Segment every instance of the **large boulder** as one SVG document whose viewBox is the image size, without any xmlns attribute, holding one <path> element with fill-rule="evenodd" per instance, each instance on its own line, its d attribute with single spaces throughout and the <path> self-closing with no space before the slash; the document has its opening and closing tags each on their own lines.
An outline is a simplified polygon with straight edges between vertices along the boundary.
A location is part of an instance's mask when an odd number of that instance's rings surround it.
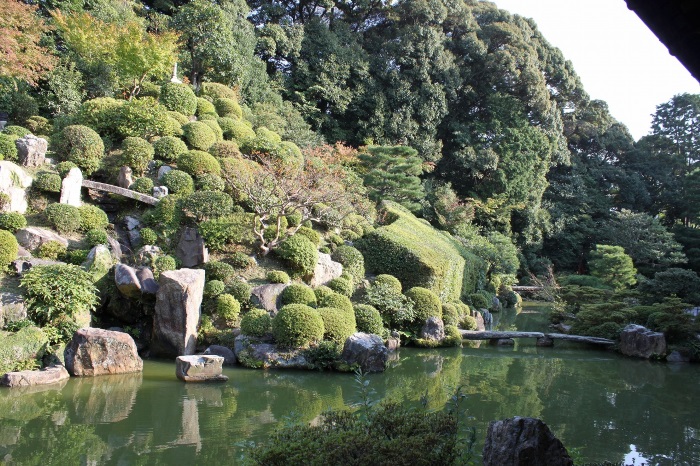
<svg viewBox="0 0 700 466">
<path fill-rule="evenodd" d="M 288 284 L 266 284 L 254 287 L 251 291 L 251 300 L 254 305 L 266 310 L 274 316 L 278 312 L 279 297 L 284 289 L 290 285 Z"/>
<path fill-rule="evenodd" d="M 383 340 L 377 335 L 358 332 L 352 335 L 346 339 L 342 353 L 341 358 L 345 363 L 351 366 L 355 365 L 359 365 L 363 372 L 381 372 L 385 370 L 389 355 L 389 351 L 384 344 Z"/>
<path fill-rule="evenodd" d="M 573 462 L 562 443 L 554 436 L 546 424 L 540 419 L 515 417 L 498 421 L 492 421 L 489 425 L 483 451 L 483 465 L 488 466 L 501 466 L 505 465 L 520 466 L 572 466 Z"/>
<path fill-rule="evenodd" d="M 40 245 L 49 241 L 54 241 L 58 242 L 64 246 L 68 247 L 68 240 L 62 237 L 51 230 L 37 227 L 27 227 L 17 231 L 15 234 L 16 239 L 21 246 L 29 250 L 33 250 L 39 247 Z"/>
<path fill-rule="evenodd" d="M 223 365 L 235 365 L 237 361 L 234 351 L 232 349 L 225 346 L 217 345 L 211 345 L 205 350 L 204 355 L 212 355 L 219 356 L 224 358 Z"/>
<path fill-rule="evenodd" d="M 176 375 L 178 379 L 187 382 L 199 382 L 222 381 L 228 380 L 228 377 L 222 374 L 223 357 L 214 355 L 186 355 L 176 357 Z"/>
<path fill-rule="evenodd" d="M 106 245 L 97 245 L 92 248 L 88 254 L 86 260 L 82 265 L 85 270 L 92 275 L 94 281 L 96 282 L 103 278 L 110 270 L 114 264 L 114 258 Z"/>
<path fill-rule="evenodd" d="M 239 363 L 245 367 L 254 368 L 304 369 L 312 369 L 313 367 L 305 357 L 302 350 L 297 349 L 289 350 L 280 350 L 276 344 L 269 343 L 244 335 L 239 335 L 235 340 L 235 353 Z"/>
<path fill-rule="evenodd" d="M 194 354 L 196 344 L 197 328 L 199 323 L 205 278 L 205 270 L 181 269 L 179 270 L 161 272 L 159 279 L 160 287 L 156 296 L 156 300 L 151 354 L 159 356 L 172 357 Z"/>
<path fill-rule="evenodd" d="M 126 228 L 127 236 L 132 250 L 136 250 L 136 249 L 141 243 L 140 228 L 141 230 L 141 223 L 139 219 L 135 217 L 131 216 L 125 216 L 123 221 Z"/>
<path fill-rule="evenodd" d="M 64 351 L 66 367 L 73 376 L 95 376 L 107 374 L 119 374 L 143 371 L 143 362 L 139 356 L 133 338 L 126 333 L 95 328 L 82 328 L 75 332 L 71 341 Z"/>
<path fill-rule="evenodd" d="M 125 297 L 132 298 L 138 298 L 141 294 L 141 283 L 137 276 L 136 269 L 128 265 L 119 263 L 114 268 L 114 275 L 116 287 Z"/>
<path fill-rule="evenodd" d="M 41 370 L 29 370 L 14 372 L 9 372 L 3 375 L 0 379 L 0 386 L 9 387 L 11 388 L 53 384 L 67 379 L 71 376 L 63 365 L 54 365 Z"/>
<path fill-rule="evenodd" d="M 23 320 L 27 318 L 27 311 L 24 298 L 20 293 L 6 292 L 0 292 L 0 328 L 4 327 L 7 323 L 19 321 Z"/>
<path fill-rule="evenodd" d="M 152 270 L 148 267 L 140 267 L 136 269 L 136 276 L 141 286 L 141 292 L 144 294 L 156 295 L 159 288 L 159 284 L 155 279 Z"/>
<path fill-rule="evenodd" d="M 40 329 L 32 326 L 27 326 L 14 333 L 0 331 L 0 374 L 7 372 L 13 368 L 17 362 L 42 358 L 46 352 L 48 341 L 46 334 Z"/>
<path fill-rule="evenodd" d="M 318 255 L 318 261 L 315 267 L 313 277 L 310 282 L 311 287 L 316 287 L 324 285 L 332 280 L 341 276 L 343 272 L 343 265 L 332 260 L 330 254 L 320 253 Z"/>
<path fill-rule="evenodd" d="M 29 134 L 24 137 L 15 140 L 15 144 L 18 150 L 18 158 L 21 165 L 27 167 L 38 167 L 44 164 L 45 160 L 45 156 L 48 148 L 48 140 Z"/>
<path fill-rule="evenodd" d="M 81 170 L 77 167 L 72 167 L 67 176 L 62 180 L 62 184 L 59 203 L 80 207 L 82 205 L 81 196 L 83 177 Z"/>
<path fill-rule="evenodd" d="M 420 338 L 427 340 L 436 341 L 442 341 L 445 337 L 445 333 L 444 324 L 441 318 L 434 316 L 430 316 L 425 322 L 420 332 Z"/>
<path fill-rule="evenodd" d="M 32 177 L 28 175 L 20 166 L 8 161 L 0 161 L 0 192 L 9 196 L 10 200 L 9 211 L 13 212 L 26 213 L 27 207 L 26 191 L 31 185 L 33 181 Z"/>
<path fill-rule="evenodd" d="M 663 357 L 667 352 L 667 344 L 663 333 L 659 332 L 654 332 L 640 325 L 630 324 L 625 327 L 620 335 L 620 352 L 625 355 L 647 359 L 653 357 Z"/>
<path fill-rule="evenodd" d="M 196 228 L 185 227 L 183 231 L 178 244 L 176 252 L 177 257 L 180 259 L 183 267 L 194 267 L 208 262 L 209 258 L 209 254 L 202 237 L 201 237 Z"/>
</svg>

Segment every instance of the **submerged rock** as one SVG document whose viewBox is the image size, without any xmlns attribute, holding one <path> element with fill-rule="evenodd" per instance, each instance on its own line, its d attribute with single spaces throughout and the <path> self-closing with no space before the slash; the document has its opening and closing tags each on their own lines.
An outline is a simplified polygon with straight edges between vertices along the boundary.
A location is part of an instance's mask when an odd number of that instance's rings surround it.
<svg viewBox="0 0 700 466">
<path fill-rule="evenodd" d="M 199 382 L 222 381 L 228 380 L 228 377 L 222 374 L 223 357 L 214 355 L 186 355 L 176 357 L 176 375 L 178 379 L 187 382 Z"/>
<path fill-rule="evenodd" d="M 93 328 L 84 328 L 75 332 L 71 341 L 66 348 L 65 353 L 66 368 L 73 376 L 94 376 L 106 374 L 117 374 L 143 371 L 143 362 L 138 355 L 136 346 L 132 337 L 126 333 Z"/>
</svg>

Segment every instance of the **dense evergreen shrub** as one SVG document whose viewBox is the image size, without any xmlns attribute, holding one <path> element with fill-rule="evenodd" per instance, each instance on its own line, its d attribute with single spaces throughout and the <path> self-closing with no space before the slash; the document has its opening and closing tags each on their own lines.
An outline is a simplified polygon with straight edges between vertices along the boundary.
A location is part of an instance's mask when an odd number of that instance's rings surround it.
<svg viewBox="0 0 700 466">
<path fill-rule="evenodd" d="M 162 231 L 167 230 L 174 230 L 178 228 L 182 220 L 182 210 L 180 206 L 181 197 L 177 194 L 171 194 L 161 199 L 145 218 L 148 225 L 155 227 Z"/>
<path fill-rule="evenodd" d="M 341 239 L 342 237 L 345 241 L 354 242 L 360 238 L 360 235 L 353 231 L 348 229 L 342 229 L 340 233 Z"/>
<path fill-rule="evenodd" d="M 208 298 L 214 298 L 218 296 L 224 292 L 226 287 L 223 281 L 217 280 L 210 280 L 205 283 L 204 290 L 204 296 Z"/>
<path fill-rule="evenodd" d="M 299 234 L 307 237 L 314 245 L 318 246 L 321 241 L 321 235 L 317 232 L 311 228 L 305 227 L 300 227 L 295 234 Z M 284 218 L 285 228 L 289 225 L 286 217 L 282 217 Z"/>
<path fill-rule="evenodd" d="M 397 293 L 402 293 L 402 285 L 398 278 L 388 274 L 381 274 L 376 276 L 372 286 L 379 286 L 386 287 Z"/>
<path fill-rule="evenodd" d="M 77 167 L 77 165 L 72 162 L 68 161 L 61 161 L 63 162 L 59 162 L 56 166 L 56 169 L 61 179 L 66 177 L 71 169 L 75 167 Z"/>
<path fill-rule="evenodd" d="M 186 195 L 191 194 L 194 190 L 194 180 L 189 174 L 181 170 L 171 170 L 163 175 L 160 180 L 168 189 L 170 194 L 175 194 Z"/>
<path fill-rule="evenodd" d="M 327 238 L 329 242 L 337 247 L 341 246 L 345 244 L 345 242 L 342 237 L 334 233 L 330 233 Z"/>
<path fill-rule="evenodd" d="M 157 280 L 161 272 L 163 272 L 177 269 L 177 264 L 176 259 L 169 255 L 163 255 L 156 258 L 153 263 L 153 270 L 154 276 Z"/>
<path fill-rule="evenodd" d="M 220 117 L 226 117 L 238 119 L 242 119 L 242 111 L 241 107 L 236 100 L 231 99 L 227 98 L 219 98 L 214 101 L 214 103 L 217 112 Z"/>
<path fill-rule="evenodd" d="M 344 344 L 345 340 L 356 331 L 355 314 L 347 312 L 341 309 L 329 307 L 324 307 L 316 309 L 323 320 L 324 330 L 323 339 L 333 341 L 339 344 Z"/>
<path fill-rule="evenodd" d="M 60 193 L 62 185 L 62 180 L 59 174 L 48 172 L 41 172 L 36 175 L 32 184 L 33 187 L 41 191 L 47 192 Z"/>
<path fill-rule="evenodd" d="M 18 160 L 18 150 L 15 143 L 16 137 L 11 135 L 0 133 L 0 160 L 15 162 L 19 161 Z"/>
<path fill-rule="evenodd" d="M 57 154 L 65 160 L 75 163 L 82 171 L 84 176 L 88 176 L 98 169 L 104 153 L 104 144 L 98 133 L 86 126 L 78 125 L 72 125 L 65 127 L 58 137 L 55 145 Z"/>
<path fill-rule="evenodd" d="M 343 271 L 348 273 L 352 276 L 354 283 L 359 283 L 365 276 L 364 259 L 359 250 L 351 246 L 339 245 L 332 254 L 332 259 L 337 262 L 341 263 L 343 266 Z"/>
<path fill-rule="evenodd" d="M 352 303 L 348 297 L 335 292 L 333 292 L 325 296 L 318 301 L 318 307 L 331 307 L 340 309 L 348 313 L 352 313 L 354 316 L 354 309 Z"/>
<path fill-rule="evenodd" d="M 43 259 L 56 260 L 60 257 L 62 257 L 66 254 L 67 250 L 66 246 L 57 241 L 51 240 L 42 243 L 37 249 L 36 254 L 39 257 Z"/>
<path fill-rule="evenodd" d="M 189 118 L 181 113 L 180 112 L 168 111 L 168 116 L 178 122 L 178 123 L 181 127 L 190 122 Z"/>
<path fill-rule="evenodd" d="M 129 189 L 151 196 L 153 194 L 153 190 L 154 184 L 152 179 L 147 177 L 140 177 L 135 180 L 129 187 Z"/>
<path fill-rule="evenodd" d="M 163 160 L 169 162 L 176 162 L 181 155 L 188 152 L 187 144 L 179 138 L 172 136 L 165 136 L 160 138 L 153 143 L 154 155 L 155 159 Z"/>
<path fill-rule="evenodd" d="M 80 218 L 80 231 L 86 231 L 97 228 L 104 229 L 108 226 L 109 220 L 106 213 L 101 209 L 99 207 L 87 204 L 83 204 L 78 210 Z"/>
<path fill-rule="evenodd" d="M 305 284 L 297 283 L 292 283 L 281 292 L 280 297 L 280 301 L 283 305 L 290 304 L 303 304 L 311 307 L 315 307 L 317 302 L 316 296 L 313 290 Z"/>
<path fill-rule="evenodd" d="M 301 235 L 294 235 L 284 240 L 275 250 L 277 254 L 291 264 L 292 267 L 304 275 L 309 275 L 313 274 L 318 258 L 318 252 L 315 245 L 306 237 Z"/>
<path fill-rule="evenodd" d="M 323 298 L 331 294 L 335 293 L 333 290 L 328 287 L 324 285 L 323 285 L 314 289 L 314 293 L 316 297 L 317 302 L 321 301 Z"/>
<path fill-rule="evenodd" d="M 239 146 L 242 151 L 246 150 L 250 150 L 250 144 L 256 137 L 256 133 L 245 121 L 235 120 L 233 123 L 227 122 L 223 125 L 226 127 L 221 129 L 224 130 L 224 137 L 229 140 L 235 141 Z"/>
<path fill-rule="evenodd" d="M 0 230 L 6 230 L 15 233 L 19 230 L 27 226 L 27 221 L 25 217 L 21 213 L 15 212 L 4 212 L 0 214 Z"/>
<path fill-rule="evenodd" d="M 182 200 L 181 208 L 186 216 L 194 219 L 199 222 L 224 216 L 230 213 L 233 206 L 233 201 L 229 195 L 222 192 L 210 191 L 196 191 Z"/>
<path fill-rule="evenodd" d="M 458 325 L 460 321 L 460 317 L 457 308 L 454 304 L 450 303 L 443 303 L 442 306 L 442 316 L 443 322 L 445 326 L 450 325 Z"/>
<path fill-rule="evenodd" d="M 206 96 L 214 100 L 221 98 L 226 98 L 230 99 L 237 100 L 238 98 L 236 91 L 227 86 L 223 84 L 212 82 L 205 82 L 201 84 L 200 92 L 204 96 Z"/>
<path fill-rule="evenodd" d="M 146 139 L 150 139 L 155 137 L 172 136 L 180 130 L 179 123 L 171 117 L 166 108 L 160 104 L 154 98 L 148 97 L 143 97 L 124 102 L 125 103 L 116 109 L 116 119 L 112 122 L 117 134 L 117 139 L 122 139 L 128 137 L 140 137 Z"/>
<path fill-rule="evenodd" d="M 330 280 L 326 285 L 330 288 L 335 292 L 343 295 L 349 297 L 351 297 L 354 292 L 354 287 L 352 281 L 346 279 L 341 277 Z"/>
<path fill-rule="evenodd" d="M 21 138 L 30 134 L 32 132 L 28 129 L 18 125 L 7 125 L 2 131 L 3 134 L 14 136 Z"/>
<path fill-rule="evenodd" d="M 240 251 L 235 251 L 229 255 L 227 259 L 232 266 L 237 269 L 246 269 L 255 265 L 255 260 L 251 257 L 245 253 Z"/>
<path fill-rule="evenodd" d="M 18 243 L 14 235 L 9 231 L 0 228 L 0 268 L 6 268 L 12 261 L 16 259 L 18 253 L 19 247 Z"/>
<path fill-rule="evenodd" d="M 142 175 L 148 167 L 148 163 L 153 160 L 154 154 L 154 148 L 149 142 L 142 138 L 138 137 L 126 137 L 122 144 L 122 164 L 131 167 L 136 174 Z"/>
<path fill-rule="evenodd" d="M 141 228 L 139 232 L 141 237 L 141 241 L 143 245 L 154 245 L 158 243 L 158 238 L 157 233 L 153 229 L 146 227 Z"/>
<path fill-rule="evenodd" d="M 386 327 L 393 329 L 405 329 L 415 319 L 415 312 L 413 308 L 413 303 L 397 289 L 396 283 L 388 279 L 374 282 L 371 286 L 367 288 L 364 299 L 365 303 L 375 307 L 380 313 L 384 322 Z"/>
<path fill-rule="evenodd" d="M 125 104 L 125 101 L 107 97 L 100 97 L 83 102 L 79 108 L 75 116 L 76 123 L 92 128 L 101 135 L 114 139 L 118 138 L 114 124 L 119 117 L 118 113 L 121 106 Z"/>
<path fill-rule="evenodd" d="M 445 337 L 441 343 L 442 346 L 453 347 L 462 347 L 462 336 L 457 326 L 453 325 L 445 325 Z"/>
<path fill-rule="evenodd" d="M 197 190 L 208 191 L 224 191 L 226 186 L 224 180 L 220 176 L 210 173 L 206 173 L 197 177 L 195 184 Z"/>
<path fill-rule="evenodd" d="M 219 318 L 224 319 L 228 323 L 234 323 L 238 319 L 240 312 L 240 304 L 232 295 L 223 293 L 217 297 L 216 309 L 216 313 Z"/>
<path fill-rule="evenodd" d="M 53 203 L 46 207 L 47 208 L 43 212 L 50 224 L 60 233 L 71 233 L 77 231 L 81 228 L 81 214 L 78 208 L 67 204 Z"/>
<path fill-rule="evenodd" d="M 44 135 L 49 134 L 52 130 L 51 124 L 49 120 L 41 116 L 34 115 L 29 118 L 24 122 L 25 126 L 32 134 L 37 135 Z"/>
<path fill-rule="evenodd" d="M 288 304 L 280 309 L 278 313 L 272 321 L 272 332 L 278 346 L 290 348 L 307 347 L 311 344 L 319 342 L 323 339 L 324 331 L 324 326 L 323 321 L 319 313 L 314 309 L 308 306 L 301 304 Z"/>
<path fill-rule="evenodd" d="M 303 218 L 301 212 L 299 212 L 295 211 L 287 215 L 286 216 L 288 227 L 294 227 L 299 226 Z"/>
<path fill-rule="evenodd" d="M 194 121 L 195 122 L 190 122 L 182 126 L 183 134 L 185 140 L 190 148 L 197 150 L 205 151 L 211 147 L 217 140 L 216 135 L 212 129 L 209 126 L 202 122 Z"/>
<path fill-rule="evenodd" d="M 98 245 L 102 245 L 107 244 L 108 240 L 107 232 L 103 229 L 95 228 L 87 231 L 85 237 L 85 242 L 88 246 L 93 247 Z M 145 243 L 148 244 L 153 244 L 151 243 Z"/>
<path fill-rule="evenodd" d="M 223 217 L 202 222 L 198 225 L 199 231 L 209 249 L 215 251 L 223 250 L 228 245 L 235 243 L 250 242 L 254 241 L 251 231 L 251 227 L 253 220 L 253 214 L 239 213 L 234 213 Z"/>
<path fill-rule="evenodd" d="M 216 111 L 215 107 L 212 102 L 204 98 L 198 97 L 196 107 L 196 114 L 199 118 L 204 115 L 212 115 L 210 114 L 216 115 Z"/>
<path fill-rule="evenodd" d="M 384 330 L 382 318 L 378 310 L 371 305 L 363 304 L 355 304 L 354 308 L 357 330 L 361 332 L 373 334 L 382 335 Z"/>
<path fill-rule="evenodd" d="M 422 326 L 428 318 L 433 316 L 442 318 L 442 305 L 438 296 L 428 289 L 421 287 L 413 287 L 406 292 L 405 296 L 413 302 L 415 314 L 414 319 L 414 323 L 418 326 Z"/>
<path fill-rule="evenodd" d="M 183 114 L 187 116 L 194 115 L 198 107 L 198 100 L 191 87 L 185 84 L 175 83 L 170 82 L 161 86 L 161 90 L 159 98 L 160 103 L 166 108 L 171 111 L 175 111 Z"/>
<path fill-rule="evenodd" d="M 234 268 L 229 264 L 224 262 L 218 261 L 212 261 L 204 264 L 204 269 L 206 273 L 206 280 L 219 280 L 225 282 L 234 274 Z"/>
<path fill-rule="evenodd" d="M 266 278 L 269 282 L 274 283 L 284 284 L 290 282 L 290 277 L 286 272 L 277 270 L 272 270 L 274 271 L 270 271 L 266 274 Z"/>
<path fill-rule="evenodd" d="M 264 337 L 272 332 L 272 319 L 266 310 L 255 308 L 257 309 L 252 309 L 242 316 L 240 327 L 242 334 L 254 337 Z"/>
<path fill-rule="evenodd" d="M 279 231 L 282 232 L 278 236 L 283 237 L 288 228 L 287 221 L 286 217 L 282 216 L 275 219 L 271 219 L 267 222 L 269 226 L 267 227 L 264 233 L 264 238 L 268 241 L 273 240 L 278 234 L 277 220 L 279 220 Z"/>
<path fill-rule="evenodd" d="M 469 295 L 469 299 L 473 307 L 477 309 L 490 309 L 490 304 L 487 297 L 480 293 L 473 293 Z"/>
<path fill-rule="evenodd" d="M 463 316 L 462 316 L 460 321 L 458 326 L 465 330 L 477 330 L 477 322 L 476 318 L 468 314 L 467 314 Z"/>
<path fill-rule="evenodd" d="M 213 156 L 218 159 L 233 158 L 241 157 L 242 155 L 236 142 L 227 140 L 219 141 L 214 144 L 209 148 L 208 152 Z"/>
<path fill-rule="evenodd" d="M 217 159 L 207 152 L 196 150 L 191 150 L 186 153 L 181 155 L 178 159 L 177 164 L 179 169 L 184 171 L 193 176 L 199 176 L 208 173 L 220 175 L 221 171 L 220 165 Z"/>
<path fill-rule="evenodd" d="M 222 142 L 224 137 L 223 130 L 219 125 L 214 117 L 208 118 L 206 116 L 199 120 L 208 126 L 214 133 L 216 137 L 216 142 Z"/>
<path fill-rule="evenodd" d="M 231 294 L 240 303 L 242 307 L 246 308 L 250 306 L 252 287 L 248 284 L 241 280 L 236 279 L 229 282 L 229 283 L 226 289 L 226 293 Z"/>
</svg>

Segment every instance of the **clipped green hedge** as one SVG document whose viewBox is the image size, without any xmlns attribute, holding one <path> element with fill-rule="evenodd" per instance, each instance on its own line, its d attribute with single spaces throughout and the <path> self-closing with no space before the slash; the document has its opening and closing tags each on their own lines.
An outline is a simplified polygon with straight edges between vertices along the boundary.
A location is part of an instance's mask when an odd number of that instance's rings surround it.
<svg viewBox="0 0 700 466">
<path fill-rule="evenodd" d="M 318 252 L 315 245 L 306 237 L 302 235 L 294 235 L 282 242 L 275 251 L 282 258 L 288 261 L 294 269 L 300 272 L 304 275 L 309 275 L 313 274 L 318 258 Z"/>
<path fill-rule="evenodd" d="M 208 152 L 217 159 L 221 159 L 238 157 L 242 156 L 238 145 L 235 141 L 225 140 L 223 141 L 219 141 L 214 144 L 209 148 Z"/>
<path fill-rule="evenodd" d="M 389 224 L 376 229 L 357 241 L 355 245 L 363 253 L 366 269 L 372 273 L 388 273 L 394 275 L 407 287 L 422 286 L 434 292 L 444 301 L 453 301 L 474 291 L 477 287 L 480 277 L 485 276 L 486 268 L 484 262 L 468 251 L 446 233 L 437 230 L 418 219 L 404 208 L 393 202 L 384 201 L 381 206 L 384 216 L 393 221 Z"/>
<path fill-rule="evenodd" d="M 206 99 L 201 97 L 197 97 L 196 114 L 198 117 L 202 117 L 204 115 L 216 115 L 216 111 L 215 107 L 212 102 Z"/>
<path fill-rule="evenodd" d="M 86 231 L 97 228 L 104 229 L 108 226 L 109 222 L 107 215 L 103 210 L 96 206 L 85 204 L 78 208 L 80 219 L 80 231 Z"/>
<path fill-rule="evenodd" d="M 58 155 L 65 160 L 75 163 L 82 171 L 84 176 L 91 174 L 98 169 L 104 153 L 104 144 L 98 133 L 86 126 L 78 125 L 72 125 L 65 127 L 58 137 L 55 144 Z"/>
<path fill-rule="evenodd" d="M 405 296 L 413 302 L 414 310 L 415 311 L 414 324 L 421 327 L 429 317 L 437 317 L 442 318 L 442 305 L 439 297 L 430 290 L 422 287 L 413 287 L 406 292 Z"/>
<path fill-rule="evenodd" d="M 16 212 L 5 212 L 0 214 L 0 230 L 6 230 L 12 233 L 15 233 L 19 230 L 27 226 L 27 221 L 24 215 L 20 213 Z"/>
<path fill-rule="evenodd" d="M 16 136 L 0 133 L 0 160 L 4 160 L 14 162 L 18 161 L 18 150 L 14 141 L 18 138 Z"/>
<path fill-rule="evenodd" d="M 186 124 L 182 126 L 184 138 L 190 148 L 198 150 L 205 151 L 211 147 L 217 140 L 215 132 L 206 124 L 203 122 L 195 121 Z"/>
<path fill-rule="evenodd" d="M 342 277 L 338 277 L 325 284 L 335 292 L 343 295 L 349 297 L 353 296 L 354 289 L 353 282 Z"/>
<path fill-rule="evenodd" d="M 272 332 L 272 319 L 266 310 L 255 308 L 243 315 L 240 326 L 242 334 L 255 337 L 264 337 Z"/>
<path fill-rule="evenodd" d="M 147 177 L 140 177 L 135 180 L 129 187 L 131 190 L 148 195 L 152 195 L 153 191 L 154 184 L 152 179 Z"/>
<path fill-rule="evenodd" d="M 241 119 L 242 115 L 242 111 L 241 107 L 238 102 L 233 99 L 227 98 L 220 98 L 216 100 L 215 99 L 214 104 L 217 112 L 219 116 L 223 117 L 227 117 L 237 119 Z"/>
<path fill-rule="evenodd" d="M 183 212 L 186 216 L 194 219 L 198 222 L 222 217 L 230 213 L 233 206 L 233 201 L 229 195 L 222 192 L 212 191 L 196 191 L 183 199 L 181 205 Z"/>
<path fill-rule="evenodd" d="M 60 193 L 62 185 L 62 180 L 60 175 L 56 173 L 46 172 L 39 172 L 36 176 L 32 184 L 33 187 L 39 190 L 46 192 Z"/>
<path fill-rule="evenodd" d="M 219 175 L 221 174 L 221 167 L 217 159 L 210 154 L 206 152 L 198 150 L 191 150 L 179 156 L 177 163 L 179 169 L 193 176 L 199 176 L 208 173 Z"/>
<path fill-rule="evenodd" d="M 160 138 L 153 143 L 154 155 L 155 159 L 164 160 L 170 162 L 176 162 L 180 156 L 188 152 L 187 144 L 179 138 L 172 136 L 166 136 L 161 138 Z"/>
<path fill-rule="evenodd" d="M 43 213 L 52 226 L 60 233 L 71 233 L 79 230 L 81 226 L 81 214 L 79 208 L 66 204 L 55 203 L 47 206 Z"/>
<path fill-rule="evenodd" d="M 142 175 L 148 167 L 148 163 L 153 160 L 154 154 L 154 148 L 149 142 L 142 138 L 138 137 L 126 137 L 122 144 L 122 164 L 131 167 L 137 175 Z"/>
<path fill-rule="evenodd" d="M 308 306 L 315 307 L 317 303 L 316 295 L 310 287 L 304 284 L 298 283 L 293 283 L 284 289 L 280 295 L 280 300 L 283 305 L 290 304 L 303 304 Z"/>
<path fill-rule="evenodd" d="M 196 96 L 190 86 L 183 84 L 170 82 L 161 86 L 159 100 L 168 110 L 178 112 L 187 115 L 194 115 L 198 108 L 198 101 Z"/>
<path fill-rule="evenodd" d="M 347 312 L 341 309 L 329 307 L 317 308 L 317 311 L 323 320 L 324 330 L 323 339 L 333 341 L 342 345 L 348 337 L 354 333 L 356 329 L 355 314 Z"/>
<path fill-rule="evenodd" d="M 160 180 L 168 189 L 170 194 L 177 194 L 186 195 L 191 194 L 194 190 L 194 181 L 191 175 L 181 170 L 171 170 L 163 175 Z"/>
<path fill-rule="evenodd" d="M 382 335 L 384 328 L 382 318 L 378 310 L 371 305 L 363 304 L 355 304 L 354 308 L 357 330 L 361 332 L 373 334 Z"/>
<path fill-rule="evenodd" d="M 266 278 L 269 282 L 274 283 L 284 284 L 290 282 L 290 277 L 286 272 L 278 270 L 273 270 L 266 273 Z"/>
<path fill-rule="evenodd" d="M 278 313 L 273 320 L 272 325 L 272 333 L 279 346 L 289 348 L 308 347 L 310 344 L 320 342 L 323 338 L 325 329 L 323 321 L 319 313 L 314 309 L 308 306 L 301 304 L 288 304 L 280 309 Z"/>
<path fill-rule="evenodd" d="M 226 85 L 214 82 L 205 82 L 201 84 L 200 92 L 203 96 L 207 96 L 213 99 L 223 98 L 227 98 L 237 100 L 238 98 L 236 91 Z"/>
<path fill-rule="evenodd" d="M 204 268 L 206 275 L 206 280 L 219 280 L 225 282 L 235 273 L 234 268 L 229 264 L 224 262 L 218 261 L 212 261 L 205 264 Z"/>
<path fill-rule="evenodd" d="M 348 297 L 335 292 L 326 295 L 321 298 L 318 303 L 319 307 L 330 307 L 342 309 L 346 312 L 354 314 L 354 309 L 352 303 Z"/>
<path fill-rule="evenodd" d="M 0 332 L 0 375 L 14 370 L 17 364 L 31 359 L 38 360 L 45 354 L 49 342 L 46 334 L 39 328 L 32 326 L 27 326 L 12 334 L 8 332 Z"/>
<path fill-rule="evenodd" d="M 359 284 L 361 280 L 365 278 L 365 273 L 364 258 L 361 252 L 357 249 L 351 246 L 343 245 L 339 245 L 331 255 L 333 260 L 343 265 L 343 271 L 348 273 L 353 277 L 354 283 Z"/>
</svg>

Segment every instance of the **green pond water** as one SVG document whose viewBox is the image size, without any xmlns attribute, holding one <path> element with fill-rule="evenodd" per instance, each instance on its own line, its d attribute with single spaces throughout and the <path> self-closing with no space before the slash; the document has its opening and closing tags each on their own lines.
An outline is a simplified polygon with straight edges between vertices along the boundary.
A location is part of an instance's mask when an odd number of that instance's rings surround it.
<svg viewBox="0 0 700 466">
<path fill-rule="evenodd" d="M 38 390 L 0 389 L 0 463 L 28 465 L 130 464 L 241 464 L 250 446 L 267 438 L 274 429 L 292 416 L 308 423 L 326 409 L 358 405 L 359 394 L 352 374 L 224 369 L 230 381 L 220 384 L 185 384 L 175 379 L 173 362 L 145 361 L 143 374 L 78 379 L 74 377 L 62 385 Z M 609 352 L 557 342 L 554 348 L 536 348 L 533 340 L 522 340 L 513 348 L 494 347 L 484 344 L 477 348 L 426 350 L 402 348 L 387 372 L 368 376 L 374 399 L 387 398 L 417 403 L 426 394 L 430 410 L 441 407 L 459 385 L 465 395 L 465 421 L 476 428 L 479 454 L 489 421 L 518 415 L 542 418 L 568 448 L 577 448 L 583 461 L 623 461 L 627 464 L 700 465 L 700 413 L 696 405 L 700 383 L 700 365 L 676 365 L 627 359 Z M 496 326 L 501 329 L 538 330 L 547 320 L 534 306 L 526 306 L 522 312 L 509 311 L 496 316 Z"/>
</svg>

